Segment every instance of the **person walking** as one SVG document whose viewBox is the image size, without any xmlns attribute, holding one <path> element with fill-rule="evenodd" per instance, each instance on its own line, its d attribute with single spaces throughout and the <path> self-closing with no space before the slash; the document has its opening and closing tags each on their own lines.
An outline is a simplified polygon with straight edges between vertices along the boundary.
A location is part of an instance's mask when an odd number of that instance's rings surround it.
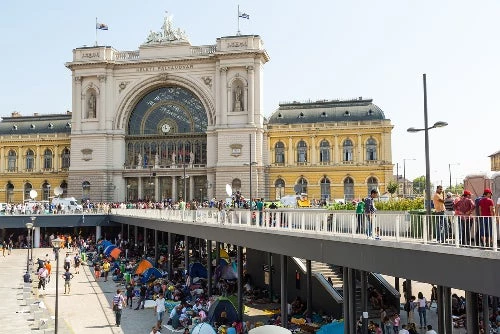
<svg viewBox="0 0 500 334">
<path fill-rule="evenodd" d="M 425 297 L 423 296 L 422 292 L 419 292 L 418 295 L 418 299 L 417 301 L 418 305 L 418 309 L 420 325 L 420 329 L 426 328 L 423 326 L 427 326 L 426 315 L 427 301 Z"/>
<path fill-rule="evenodd" d="M 433 197 L 433 202 L 435 210 L 435 215 L 439 215 L 436 218 L 436 239 L 438 243 L 442 243 L 446 241 L 445 225 L 445 221 L 444 217 L 445 213 L 444 196 L 442 184 L 436 187 L 436 191 Z"/>
<path fill-rule="evenodd" d="M 99 281 L 101 270 L 100 266 L 98 261 L 96 261 L 94 265 L 95 280 L 98 281 Z"/>
<path fill-rule="evenodd" d="M 62 276 L 64 278 L 65 284 L 64 286 L 65 288 L 64 294 L 69 294 L 70 292 L 71 283 L 71 279 L 74 277 L 72 273 L 69 272 L 69 269 L 66 269 Z"/>
<path fill-rule="evenodd" d="M 139 296 L 139 300 L 136 308 L 134 309 L 137 310 L 141 307 L 141 309 L 144 309 L 144 306 L 146 297 L 147 289 L 145 285 L 142 285 L 140 288 Z"/>
<path fill-rule="evenodd" d="M 366 233 L 368 238 L 372 238 L 372 225 L 374 221 L 375 214 L 377 209 L 375 207 L 374 203 L 374 199 L 378 197 L 378 190 L 376 189 L 372 189 L 370 193 L 370 196 L 368 197 L 364 200 L 365 204 L 365 209 L 364 207 L 365 213 Z"/>
<path fill-rule="evenodd" d="M 74 257 L 74 262 L 75 274 L 79 274 L 79 269 L 81 260 L 80 259 L 80 255 L 77 253 Z"/>
<path fill-rule="evenodd" d="M 48 272 L 47 279 L 47 283 L 50 283 L 51 268 L 51 264 L 50 261 L 46 261 L 45 266 Z"/>
<path fill-rule="evenodd" d="M 67 269 L 69 270 L 71 266 L 71 258 L 69 254 L 70 253 L 67 253 L 64 261 L 64 267 L 65 271 Z"/>
<path fill-rule="evenodd" d="M 359 200 L 359 201 L 356 206 L 356 211 L 357 223 L 356 234 L 363 233 L 363 224 L 365 208 L 365 203 L 363 200 Z"/>
<path fill-rule="evenodd" d="M 48 275 L 48 271 L 44 265 L 43 267 L 39 269 L 38 274 L 39 281 L 38 285 L 38 289 L 40 289 L 42 286 L 44 291 L 45 290 L 46 280 Z"/>
<path fill-rule="evenodd" d="M 116 326 L 119 327 L 121 322 L 122 310 L 124 306 L 126 306 L 124 297 L 123 296 L 120 289 L 117 289 L 116 294 L 113 298 L 112 302 L 113 308 L 114 313 L 115 311 Z"/>
<path fill-rule="evenodd" d="M 104 280 L 105 282 L 108 281 L 108 277 L 110 269 L 110 265 L 109 261 L 105 260 L 104 259 L 103 268 L 104 276 Z"/>
<path fill-rule="evenodd" d="M 155 301 L 155 305 L 154 308 L 157 318 L 157 324 L 156 326 L 160 329 L 162 325 L 162 321 L 166 310 L 165 305 L 165 301 L 164 297 L 163 292 L 160 292 L 160 293 Z"/>
</svg>

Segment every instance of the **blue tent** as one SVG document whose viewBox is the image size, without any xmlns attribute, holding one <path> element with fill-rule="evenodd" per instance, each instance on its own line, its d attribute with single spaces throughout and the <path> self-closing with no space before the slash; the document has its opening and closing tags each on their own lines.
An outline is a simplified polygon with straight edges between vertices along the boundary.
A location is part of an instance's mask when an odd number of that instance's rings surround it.
<svg viewBox="0 0 500 334">
<path fill-rule="evenodd" d="M 104 250 L 104 252 L 103 252 L 105 256 L 110 256 L 111 251 L 115 248 L 117 247 L 114 245 L 111 245 L 107 246 Z"/>
<path fill-rule="evenodd" d="M 207 270 L 201 263 L 197 262 L 190 264 L 189 274 L 193 279 L 194 277 L 207 278 Z"/>
<path fill-rule="evenodd" d="M 318 334 L 343 334 L 344 332 L 344 323 L 342 322 L 333 322 L 323 326 L 317 331 L 315 332 Z"/>
<path fill-rule="evenodd" d="M 112 245 L 112 242 L 108 240 L 103 240 L 99 245 L 104 249 L 109 246 Z"/>
<path fill-rule="evenodd" d="M 145 271 L 144 271 L 142 275 L 143 275 L 142 280 L 141 278 L 142 283 L 146 283 L 147 282 L 153 277 L 156 279 L 160 278 L 163 276 L 161 272 L 156 268 L 150 268 Z"/>
</svg>

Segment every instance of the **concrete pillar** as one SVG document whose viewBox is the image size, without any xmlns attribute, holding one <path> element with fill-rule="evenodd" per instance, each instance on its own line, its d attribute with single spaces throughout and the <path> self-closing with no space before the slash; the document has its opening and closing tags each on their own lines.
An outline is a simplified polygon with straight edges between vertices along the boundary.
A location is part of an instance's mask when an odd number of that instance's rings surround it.
<svg viewBox="0 0 500 334">
<path fill-rule="evenodd" d="M 360 283 L 361 291 L 361 312 L 368 312 L 368 292 L 367 294 L 368 286 L 368 274 L 366 271 L 360 270 L 360 277 L 361 285 Z"/>
<path fill-rule="evenodd" d="M 38 226 L 34 228 L 34 238 L 33 247 L 35 248 L 39 248 L 40 246 L 40 226 L 39 228 Z"/>
<path fill-rule="evenodd" d="M 134 246 L 137 247 L 138 239 L 138 226 L 134 226 Z"/>
<path fill-rule="evenodd" d="M 269 297 L 272 303 L 273 297 L 273 267 L 272 254 L 270 251 L 267 255 L 268 258 L 267 263 L 268 261 L 269 271 Z"/>
<path fill-rule="evenodd" d="M 445 316 L 445 333 L 449 333 L 451 334 L 453 331 L 452 310 L 451 288 L 447 287 L 443 287 L 443 299 L 444 303 L 443 307 Z"/>
<path fill-rule="evenodd" d="M 178 199 L 177 182 L 177 177 L 173 176 L 172 177 L 172 199 L 175 201 L 179 200 Z"/>
<path fill-rule="evenodd" d="M 237 267 L 238 275 L 237 286 L 238 308 L 238 318 L 240 322 L 243 321 L 244 304 L 243 301 L 243 249 L 241 246 L 237 246 Z"/>
<path fill-rule="evenodd" d="M 350 330 L 351 328 L 350 323 L 351 321 L 349 315 L 350 317 L 350 309 L 349 296 L 350 298 L 349 290 L 350 288 L 348 270 L 350 270 L 346 267 L 341 268 L 343 269 L 343 307 L 344 329 L 344 334 L 351 334 Z"/>
<path fill-rule="evenodd" d="M 155 228 L 154 233 L 154 251 L 155 265 L 155 267 L 158 261 L 158 232 Z"/>
<path fill-rule="evenodd" d="M 477 304 L 478 302 L 477 293 L 467 291 L 465 292 L 466 304 L 466 319 L 467 333 L 479 333 L 478 318 L 479 320 L 478 313 L 478 309 Z"/>
<path fill-rule="evenodd" d="M 348 268 L 348 280 L 349 284 L 348 288 L 349 300 L 349 324 L 351 332 L 354 333 L 356 330 L 356 323 L 357 319 L 356 314 L 356 298 L 355 294 L 356 282 L 356 278 L 355 276 L 356 270 L 351 268 Z"/>
<path fill-rule="evenodd" d="M 185 235 L 187 236 L 184 236 L 184 255 L 185 273 L 187 274 L 189 270 L 189 236 Z"/>
<path fill-rule="evenodd" d="M 287 317 L 288 319 L 288 308 L 287 287 L 288 283 L 287 276 L 288 262 L 288 257 L 284 255 L 280 255 L 281 269 L 281 326 L 287 329 L 288 322 Z"/>
<path fill-rule="evenodd" d="M 137 196 L 138 196 L 136 200 L 139 199 L 143 199 L 143 181 L 141 177 L 138 177 L 137 180 L 138 188 L 138 192 Z"/>
<path fill-rule="evenodd" d="M 248 80 L 248 108 L 247 112 L 248 118 L 248 124 L 254 124 L 255 120 L 254 121 L 255 116 L 254 103 L 255 98 L 254 77 L 254 67 L 252 66 L 247 66 Z"/>
<path fill-rule="evenodd" d="M 212 240 L 207 240 L 207 277 L 208 281 L 207 287 L 207 291 L 209 298 L 212 294 Z"/>
<path fill-rule="evenodd" d="M 306 260 L 307 289 L 307 317 L 311 319 L 312 319 L 312 271 L 311 260 Z"/>
<path fill-rule="evenodd" d="M 147 252 L 147 229 L 148 228 L 144 227 L 143 240 L 143 253 L 146 258 Z"/>
<path fill-rule="evenodd" d="M 438 323 L 438 327 L 437 332 L 440 333 L 446 333 L 445 330 L 445 315 L 444 310 L 445 312 L 443 293 L 443 288 L 440 284 L 437 287 L 437 305 Z"/>
<path fill-rule="evenodd" d="M 101 226 L 96 226 L 96 243 L 101 237 Z"/>
<path fill-rule="evenodd" d="M 220 260 L 220 242 L 216 241 L 216 246 L 215 250 L 216 258 L 216 262 L 215 266 L 216 268 L 219 264 Z"/>
<path fill-rule="evenodd" d="M 159 192 L 159 178 L 160 177 L 156 176 L 154 178 L 154 196 L 155 201 L 159 201 L 161 200 Z"/>
<path fill-rule="evenodd" d="M 220 113 L 221 123 L 223 125 L 227 124 L 227 116 L 229 108 L 228 107 L 228 100 L 231 95 L 228 91 L 227 78 L 227 74 L 228 68 L 226 67 L 221 67 L 221 74 L 220 91 L 221 95 L 220 96 L 222 104 Z"/>
<path fill-rule="evenodd" d="M 167 237 L 168 247 L 168 278 L 171 279 L 173 278 L 173 254 L 174 250 L 173 243 L 174 237 L 173 233 L 169 232 L 168 233 Z"/>
<path fill-rule="evenodd" d="M 488 298 L 489 300 L 489 295 L 483 294 L 482 297 L 483 320 L 484 332 L 485 333 L 490 333 L 490 323 L 488 319 L 489 319 L 490 315 L 489 309 L 489 305 Z"/>
</svg>

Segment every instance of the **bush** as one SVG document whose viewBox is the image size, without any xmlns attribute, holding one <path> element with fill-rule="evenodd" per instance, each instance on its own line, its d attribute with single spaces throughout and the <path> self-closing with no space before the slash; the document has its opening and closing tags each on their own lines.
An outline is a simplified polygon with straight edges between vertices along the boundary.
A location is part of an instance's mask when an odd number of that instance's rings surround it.
<svg viewBox="0 0 500 334">
<path fill-rule="evenodd" d="M 386 202 L 375 200 L 375 207 L 380 211 L 401 211 L 420 210 L 424 209 L 424 198 L 417 198 L 415 199 L 402 199 L 394 200 L 392 199 Z M 357 204 L 349 202 L 345 204 L 334 203 L 327 208 L 330 210 L 355 210 Z"/>
</svg>

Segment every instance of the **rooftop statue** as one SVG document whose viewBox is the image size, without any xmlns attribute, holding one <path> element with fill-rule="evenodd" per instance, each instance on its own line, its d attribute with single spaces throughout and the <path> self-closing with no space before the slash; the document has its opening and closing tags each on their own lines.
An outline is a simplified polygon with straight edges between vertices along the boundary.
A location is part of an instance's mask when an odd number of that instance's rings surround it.
<svg viewBox="0 0 500 334">
<path fill-rule="evenodd" d="M 151 30 L 144 44 L 157 44 L 169 42 L 180 41 L 188 41 L 187 35 L 184 31 L 179 28 L 175 29 L 174 30 L 172 21 L 174 16 L 170 15 L 166 15 L 164 18 L 164 22 L 161 28 L 163 30 L 156 32 Z"/>
</svg>

